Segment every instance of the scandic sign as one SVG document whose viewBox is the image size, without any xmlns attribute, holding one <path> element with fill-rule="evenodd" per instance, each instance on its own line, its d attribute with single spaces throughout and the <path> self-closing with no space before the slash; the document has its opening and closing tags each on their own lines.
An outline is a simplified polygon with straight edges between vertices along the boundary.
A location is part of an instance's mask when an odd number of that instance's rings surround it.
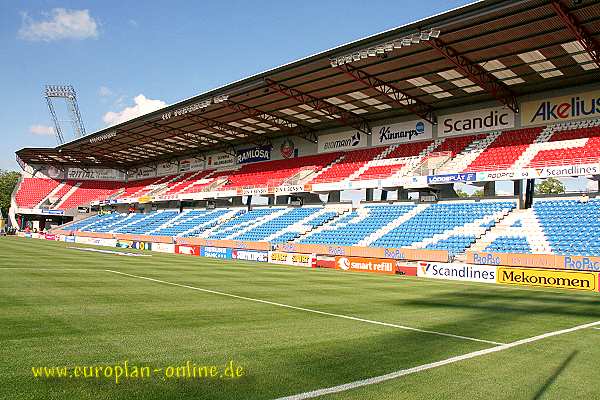
<svg viewBox="0 0 600 400">
<path fill-rule="evenodd" d="M 498 267 L 497 272 L 497 283 L 524 286 L 567 289 L 587 291 L 597 291 L 598 279 L 598 274 L 591 272 L 585 272 L 563 271 L 544 269 L 522 268 Z"/>
<path fill-rule="evenodd" d="M 396 269 L 397 261 L 392 259 L 382 259 L 358 257 L 337 257 L 335 262 L 336 268 L 344 271 L 363 272 L 377 273 L 382 274 L 396 274 Z"/>
<path fill-rule="evenodd" d="M 440 117 L 440 125 L 438 135 L 441 137 L 479 133 L 514 128 L 515 124 L 515 115 L 513 111 L 500 107 L 496 107 L 477 110 L 446 115 Z"/>
</svg>

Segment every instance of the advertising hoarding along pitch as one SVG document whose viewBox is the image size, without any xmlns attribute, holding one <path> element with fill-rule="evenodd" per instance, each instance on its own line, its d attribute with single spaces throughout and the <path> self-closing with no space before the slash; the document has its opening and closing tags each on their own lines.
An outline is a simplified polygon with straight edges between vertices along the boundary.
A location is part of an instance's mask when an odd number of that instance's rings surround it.
<svg viewBox="0 0 600 400">
<path fill-rule="evenodd" d="M 366 272 L 384 274 L 396 274 L 396 269 L 397 261 L 392 259 L 382 259 L 358 257 L 336 257 L 336 269 L 339 269 L 343 271 Z"/>
<path fill-rule="evenodd" d="M 307 267 L 311 267 L 315 266 L 316 258 L 315 254 L 309 254 L 293 253 L 274 251 L 269 251 L 268 256 L 268 263 L 299 266 Z"/>
<path fill-rule="evenodd" d="M 551 288 L 569 289 L 587 291 L 597 291 L 598 279 L 598 274 L 593 272 L 585 272 L 565 271 L 545 269 L 498 267 L 497 272 L 497 282 L 512 285 Z"/>
<path fill-rule="evenodd" d="M 467 281 L 489 283 L 496 283 L 496 267 L 494 266 L 444 263 L 418 262 L 417 276 L 436 279 Z"/>
</svg>

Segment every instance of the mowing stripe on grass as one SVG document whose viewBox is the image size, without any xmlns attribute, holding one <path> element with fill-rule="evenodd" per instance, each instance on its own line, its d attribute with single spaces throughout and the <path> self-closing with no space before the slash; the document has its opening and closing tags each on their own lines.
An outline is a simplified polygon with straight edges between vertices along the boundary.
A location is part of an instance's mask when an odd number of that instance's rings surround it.
<svg viewBox="0 0 600 400">
<path fill-rule="evenodd" d="M 441 332 L 427 330 L 411 327 L 389 323 L 365 319 L 346 315 L 338 314 L 312 309 L 280 303 L 238 295 L 181 284 L 143 276 L 130 274 L 122 272 L 107 269 L 106 271 L 112 273 L 130 277 L 179 287 L 218 295 L 270 305 L 318 314 L 333 317 L 351 320 L 366 323 L 406 330 L 435 335 L 454 338 L 497 345 L 503 345 L 503 343 L 481 339 L 464 336 Z"/>
<path fill-rule="evenodd" d="M 427 370 L 473 358 L 505 350 L 551 337 L 566 334 L 600 325 L 600 321 L 589 323 L 558 331 L 551 332 L 490 348 L 473 352 L 439 361 L 393 372 L 388 374 L 374 377 L 339 385 L 275 399 L 276 400 L 300 400 L 309 399 L 329 394 L 339 393 L 357 388 L 376 384 L 408 375 Z"/>
</svg>

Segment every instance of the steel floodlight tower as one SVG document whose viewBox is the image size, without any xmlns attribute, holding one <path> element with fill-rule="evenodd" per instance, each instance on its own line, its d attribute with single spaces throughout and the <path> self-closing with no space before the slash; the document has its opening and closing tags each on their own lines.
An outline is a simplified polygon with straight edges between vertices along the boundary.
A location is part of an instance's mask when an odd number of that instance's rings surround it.
<svg viewBox="0 0 600 400">
<path fill-rule="evenodd" d="M 46 99 L 51 116 L 54 123 L 56 137 L 59 144 L 64 144 L 64 136 L 56 112 L 54 108 L 53 99 L 57 98 L 61 98 L 65 100 L 70 116 L 70 121 L 72 125 L 75 138 L 79 138 L 86 135 L 84 124 L 82 120 L 77 101 L 75 89 L 70 85 L 46 85 L 44 91 L 44 96 Z"/>
</svg>

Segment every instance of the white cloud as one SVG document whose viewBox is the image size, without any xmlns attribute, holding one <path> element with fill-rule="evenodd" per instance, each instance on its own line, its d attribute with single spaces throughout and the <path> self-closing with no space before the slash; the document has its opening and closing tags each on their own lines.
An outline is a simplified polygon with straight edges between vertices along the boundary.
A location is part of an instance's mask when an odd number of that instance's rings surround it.
<svg viewBox="0 0 600 400">
<path fill-rule="evenodd" d="M 165 102 L 161 100 L 155 100 L 146 98 L 142 93 L 134 98 L 134 105 L 127 107 L 120 111 L 116 112 L 107 112 L 103 117 L 103 121 L 108 125 L 115 125 L 137 117 L 157 110 L 166 106 Z"/>
<path fill-rule="evenodd" d="M 29 132 L 35 135 L 44 136 L 50 136 L 54 135 L 54 129 L 53 127 L 39 124 L 37 124 L 30 126 L 29 131 Z"/>
<path fill-rule="evenodd" d="M 137 21 L 138 20 L 130 19 L 129 18 L 129 23 L 132 27 L 137 28 L 139 25 Z"/>
<path fill-rule="evenodd" d="M 112 95 L 113 93 L 111 89 L 105 86 L 101 86 L 98 92 L 101 97 L 107 97 Z"/>
<path fill-rule="evenodd" d="M 42 14 L 44 18 L 40 20 L 35 20 L 26 13 L 22 13 L 22 25 L 18 32 L 18 36 L 23 39 L 33 41 L 51 41 L 65 39 L 76 39 L 81 40 L 89 38 L 96 38 L 98 35 L 98 24 L 90 14 L 88 10 L 70 10 L 62 8 L 55 8 L 48 12 Z"/>
</svg>

